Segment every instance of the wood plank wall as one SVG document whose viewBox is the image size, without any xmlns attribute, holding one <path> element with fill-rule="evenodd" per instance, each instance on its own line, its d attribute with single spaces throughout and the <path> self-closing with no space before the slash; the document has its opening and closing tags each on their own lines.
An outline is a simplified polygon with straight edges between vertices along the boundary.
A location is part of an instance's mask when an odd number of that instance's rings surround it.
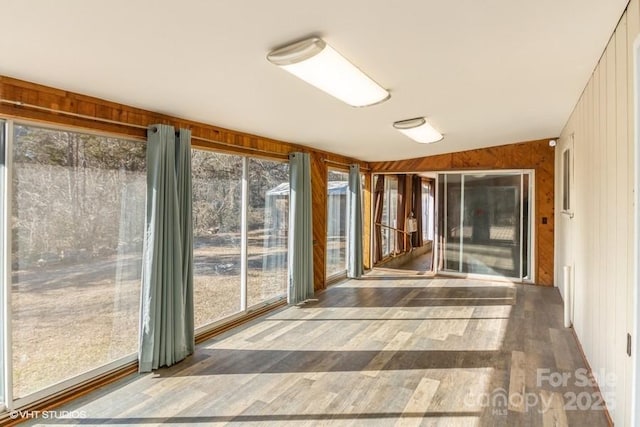
<svg viewBox="0 0 640 427">
<path fill-rule="evenodd" d="M 326 224 L 327 208 L 326 204 L 327 162 L 350 164 L 357 162 L 365 173 L 369 167 L 367 163 L 358 160 L 292 143 L 275 140 L 137 108 L 59 89 L 49 87 L 0 75 L 0 100 L 23 103 L 21 106 L 0 101 L 0 116 L 65 126 L 111 133 L 118 135 L 140 139 L 146 139 L 146 126 L 158 123 L 168 124 L 176 127 L 192 129 L 193 147 L 279 159 L 286 159 L 289 153 L 298 151 L 311 153 L 312 175 L 313 225 L 314 247 L 314 288 L 317 290 L 325 288 L 326 238 Z M 369 251 L 370 238 L 364 238 L 365 254 Z M 197 137 L 222 143 L 199 141 Z M 55 113 L 44 109 L 60 111 L 68 114 Z M 109 120 L 123 124 L 103 122 L 99 120 Z M 365 218 L 370 217 L 370 212 L 365 212 Z"/>
<path fill-rule="evenodd" d="M 637 54 L 635 50 L 640 36 L 640 0 L 631 0 L 625 13 L 621 18 L 561 135 L 556 151 L 556 166 L 559 171 L 556 184 L 560 191 L 563 164 L 562 153 L 568 149 L 573 160 L 573 178 L 570 192 L 572 216 L 557 214 L 556 260 L 557 264 L 556 281 L 564 296 L 563 266 L 571 266 L 573 273 L 573 327 L 593 371 L 599 374 L 599 385 L 615 425 L 634 425 L 632 419 L 632 389 L 634 381 L 638 382 L 638 371 L 634 378 L 633 359 L 627 355 L 627 334 L 634 334 L 634 293 L 638 286 L 633 274 L 639 260 L 634 252 L 635 216 L 638 208 L 635 204 L 637 141 L 636 131 L 638 112 L 634 100 L 638 93 Z M 562 206 L 559 196 L 556 205 L 559 213 Z"/>
<path fill-rule="evenodd" d="M 372 181 L 371 183 L 372 173 L 365 173 L 364 181 L 363 208 L 364 213 L 363 228 L 363 241 L 364 239 L 363 254 L 364 268 L 368 269 L 372 268 L 371 261 L 371 248 L 372 214 Z"/>
<path fill-rule="evenodd" d="M 535 175 L 535 250 L 536 284 L 553 287 L 554 280 L 554 149 L 549 146 L 549 139 L 544 139 L 486 148 L 406 160 L 385 162 L 374 162 L 370 164 L 373 173 L 382 172 L 410 173 L 414 172 L 493 169 L 535 169 Z M 547 220 L 543 225 L 543 218 Z"/>
<path fill-rule="evenodd" d="M 316 153 L 311 153 L 312 189 L 313 232 L 313 239 L 314 285 L 317 289 L 325 287 L 326 280 L 327 212 L 327 193 L 328 171 L 327 165 L 322 156 Z M 316 268 L 321 265 L 323 268 Z"/>
</svg>

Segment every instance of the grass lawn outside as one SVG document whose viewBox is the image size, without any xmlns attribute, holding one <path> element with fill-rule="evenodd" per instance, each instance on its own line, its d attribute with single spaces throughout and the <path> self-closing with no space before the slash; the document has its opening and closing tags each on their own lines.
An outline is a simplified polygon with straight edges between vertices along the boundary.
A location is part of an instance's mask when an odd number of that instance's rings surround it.
<svg viewBox="0 0 640 427">
<path fill-rule="evenodd" d="M 19 398 L 136 352 L 138 347 L 140 292 L 140 251 L 90 258 L 76 262 L 68 261 L 49 262 L 13 271 L 12 300 L 12 329 L 14 398 Z M 234 245 L 220 245 L 225 239 L 197 238 L 194 247 L 194 288 L 195 326 L 199 327 L 236 313 L 240 311 L 240 249 Z M 286 293 L 286 241 L 284 247 L 264 248 L 265 235 L 253 232 L 248 241 L 247 300 L 252 305 Z M 239 241 L 238 236 L 224 236 L 228 242 Z"/>
</svg>

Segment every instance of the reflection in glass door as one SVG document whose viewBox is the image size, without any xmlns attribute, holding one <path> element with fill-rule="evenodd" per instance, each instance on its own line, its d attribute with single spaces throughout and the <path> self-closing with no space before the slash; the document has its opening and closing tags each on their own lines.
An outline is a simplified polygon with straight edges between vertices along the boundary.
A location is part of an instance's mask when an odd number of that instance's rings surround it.
<svg viewBox="0 0 640 427">
<path fill-rule="evenodd" d="M 530 268 L 530 210 L 529 198 L 531 185 L 530 172 L 517 172 L 468 173 L 440 174 L 439 179 L 439 227 L 440 240 L 442 247 L 440 253 L 443 259 L 440 265 L 442 271 L 528 279 Z"/>
</svg>

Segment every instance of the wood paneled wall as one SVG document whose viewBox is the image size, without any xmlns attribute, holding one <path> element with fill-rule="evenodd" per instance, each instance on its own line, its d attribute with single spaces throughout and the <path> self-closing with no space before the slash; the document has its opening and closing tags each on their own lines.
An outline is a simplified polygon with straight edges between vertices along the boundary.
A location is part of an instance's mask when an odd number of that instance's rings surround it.
<svg viewBox="0 0 640 427">
<path fill-rule="evenodd" d="M 549 147 L 549 139 L 545 139 L 486 148 L 406 160 L 385 162 L 375 162 L 370 164 L 373 173 L 380 172 L 410 173 L 414 172 L 492 169 L 535 169 L 535 251 L 536 283 L 541 285 L 552 286 L 554 281 L 554 148 Z"/>
<path fill-rule="evenodd" d="M 640 401 L 632 402 L 632 383 L 640 384 L 640 370 L 633 371 L 633 359 L 627 355 L 627 334 L 635 334 L 633 341 L 638 339 L 637 328 L 634 324 L 634 299 L 638 284 L 634 276 L 639 254 L 634 253 L 635 217 L 638 208 L 635 204 L 637 143 L 636 127 L 638 122 L 638 111 L 633 99 L 639 94 L 637 65 L 633 63 L 639 60 L 635 50 L 640 36 L 640 0 L 632 0 L 617 26 L 561 135 L 556 151 L 557 185 L 560 191 L 562 182 L 562 153 L 569 149 L 573 159 L 573 178 L 570 192 L 572 216 L 557 214 L 556 280 L 561 291 L 565 296 L 563 266 L 571 266 L 573 273 L 573 327 L 593 371 L 600 374 L 598 380 L 614 423 L 621 426 L 638 425 L 638 418 L 632 422 L 633 405 L 640 409 Z M 559 194 L 557 205 L 558 212 L 562 209 L 561 198 Z"/>
<path fill-rule="evenodd" d="M 311 153 L 312 187 L 313 237 L 314 285 L 316 289 L 324 288 L 326 283 L 327 223 L 327 195 L 328 167 L 322 156 L 315 153 Z M 322 266 L 322 268 L 317 267 Z"/>
<path fill-rule="evenodd" d="M 364 183 L 363 206 L 364 215 L 363 226 L 363 254 L 364 268 L 368 269 L 372 268 L 371 261 L 371 241 L 372 223 L 371 219 L 372 207 L 372 173 L 365 173 Z"/>
<path fill-rule="evenodd" d="M 0 75 L 0 115 L 52 124 L 106 132 L 133 138 L 146 139 L 146 126 L 158 123 L 168 124 L 178 127 L 191 129 L 194 147 L 266 157 L 285 159 L 289 153 L 298 151 L 311 153 L 312 175 L 313 225 L 314 247 L 314 289 L 325 288 L 326 238 L 326 222 L 327 162 L 346 164 L 358 163 L 365 172 L 368 168 L 368 164 L 354 159 L 292 143 L 275 140 L 137 108 L 59 89 L 49 87 Z M 365 251 L 369 250 L 369 239 L 364 241 Z M 370 217 L 370 212 L 365 212 L 366 217 Z"/>
</svg>

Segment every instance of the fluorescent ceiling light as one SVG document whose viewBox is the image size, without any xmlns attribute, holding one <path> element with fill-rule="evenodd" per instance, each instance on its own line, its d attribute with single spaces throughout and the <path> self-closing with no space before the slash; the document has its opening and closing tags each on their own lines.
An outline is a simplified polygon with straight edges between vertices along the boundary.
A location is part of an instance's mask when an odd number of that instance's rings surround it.
<svg viewBox="0 0 640 427">
<path fill-rule="evenodd" d="M 354 107 L 363 107 L 379 103 L 389 99 L 390 93 L 375 82 L 320 38 L 312 37 L 272 51 L 266 56 L 269 61 L 319 89 L 333 96 Z"/>
<path fill-rule="evenodd" d="M 412 119 L 399 121 L 394 123 L 393 127 L 415 141 L 421 143 L 431 143 L 439 141 L 443 139 L 443 135 L 436 130 L 428 123 L 424 117 L 420 117 Z"/>
</svg>

